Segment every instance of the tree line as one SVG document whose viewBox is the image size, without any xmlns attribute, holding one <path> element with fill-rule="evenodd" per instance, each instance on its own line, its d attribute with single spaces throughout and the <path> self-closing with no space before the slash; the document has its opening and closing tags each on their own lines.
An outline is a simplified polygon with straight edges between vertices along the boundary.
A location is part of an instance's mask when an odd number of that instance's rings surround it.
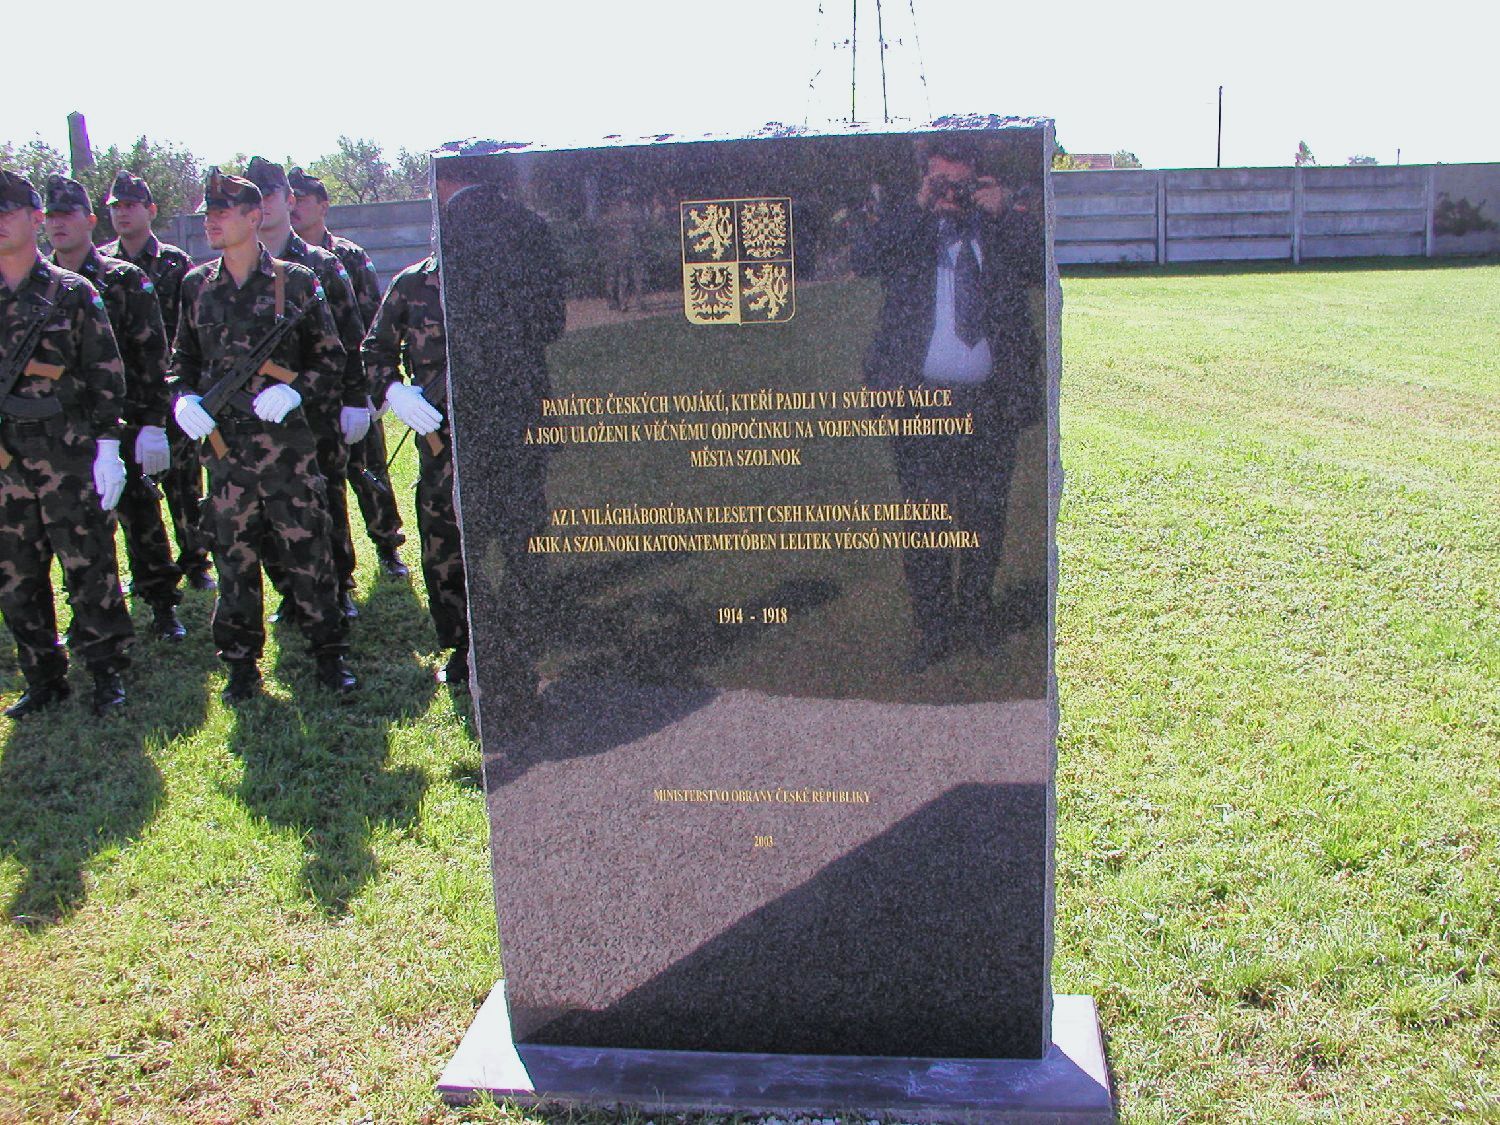
<svg viewBox="0 0 1500 1125">
<path fill-rule="evenodd" d="M 107 215 L 101 206 L 118 169 L 125 168 L 149 182 L 162 218 L 192 212 L 201 203 L 203 180 L 208 164 L 186 147 L 172 142 L 156 142 L 143 135 L 123 148 L 117 145 L 95 151 L 93 167 L 73 170 L 68 156 L 38 136 L 24 143 L 0 142 L 0 165 L 27 177 L 40 192 L 50 174 L 70 175 L 84 185 L 100 210 L 101 228 L 107 228 Z M 428 154 L 400 148 L 393 159 L 388 159 L 379 143 L 368 139 L 339 136 L 337 149 L 304 163 L 286 155 L 281 162 L 288 168 L 297 163 L 324 182 L 334 205 L 428 198 Z M 239 153 L 217 162 L 223 171 L 239 174 L 248 163 L 249 155 Z"/>
</svg>

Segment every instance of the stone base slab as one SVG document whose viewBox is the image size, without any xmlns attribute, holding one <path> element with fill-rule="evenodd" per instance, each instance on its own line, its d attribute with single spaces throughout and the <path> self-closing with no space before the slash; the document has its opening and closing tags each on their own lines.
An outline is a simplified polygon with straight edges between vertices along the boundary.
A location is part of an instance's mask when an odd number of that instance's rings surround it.
<svg viewBox="0 0 1500 1125">
<path fill-rule="evenodd" d="M 1096 1010 L 1091 996 L 1061 995 L 1054 997 L 1052 1045 L 1043 1059 L 941 1059 L 720 1053 L 514 1044 L 502 981 L 495 985 L 440 1079 L 437 1090 L 446 1101 L 461 1104 L 484 1092 L 525 1105 L 628 1107 L 647 1113 L 712 1112 L 787 1116 L 848 1114 L 909 1122 L 989 1122 L 1034 1125 L 1112 1125 L 1116 1119 Z"/>
</svg>

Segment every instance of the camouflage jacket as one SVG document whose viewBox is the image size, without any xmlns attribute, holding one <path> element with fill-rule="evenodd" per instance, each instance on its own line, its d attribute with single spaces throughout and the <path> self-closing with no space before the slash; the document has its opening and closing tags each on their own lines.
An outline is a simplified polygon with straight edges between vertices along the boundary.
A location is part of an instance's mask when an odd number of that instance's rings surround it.
<svg viewBox="0 0 1500 1125">
<path fill-rule="evenodd" d="M 130 425 L 166 426 L 170 396 L 165 379 L 169 345 L 152 282 L 143 270 L 122 260 L 104 255 L 92 246 L 77 272 L 91 283 L 103 298 L 125 369 L 126 396 L 122 410 L 123 420 Z"/>
<path fill-rule="evenodd" d="M 364 332 L 364 326 L 359 313 L 352 282 L 337 255 L 318 247 L 311 247 L 295 233 L 291 232 L 281 256 L 286 261 L 306 266 L 317 276 L 327 296 L 328 306 L 345 352 L 345 366 L 339 388 L 321 404 L 322 413 L 336 420 L 339 406 L 364 406 L 370 391 L 364 373 L 360 347 Z"/>
<path fill-rule="evenodd" d="M 195 268 L 184 278 L 182 307 L 173 356 L 173 371 L 184 391 L 203 394 L 240 358 L 256 346 L 275 325 L 274 260 L 262 245 L 258 264 L 240 288 L 220 258 Z M 311 302 L 315 304 L 274 350 L 271 359 L 298 374 L 292 385 L 307 403 L 335 401 L 343 378 L 346 358 L 322 285 L 308 269 L 291 263 L 286 270 L 285 304 L 288 315 Z M 252 397 L 276 382 L 271 376 L 256 372 L 243 387 Z"/>
<path fill-rule="evenodd" d="M 439 275 L 435 257 L 429 257 L 402 270 L 392 281 L 364 341 L 365 365 L 376 395 L 383 397 L 385 390 L 391 383 L 402 379 L 402 366 L 412 384 L 425 388 L 444 381 L 447 362 L 444 313 L 440 298 Z M 428 390 L 429 401 L 441 397 Z"/>
<path fill-rule="evenodd" d="M 31 272 L 14 291 L 0 281 L 0 351 L 9 356 L 40 307 L 55 276 L 61 283 L 32 360 L 64 368 L 57 381 L 38 375 L 22 375 L 10 392 L 24 398 L 58 397 L 69 419 L 94 438 L 120 438 L 120 417 L 125 395 L 124 368 L 102 297 L 86 279 L 39 257 Z"/>
<path fill-rule="evenodd" d="M 337 256 L 349 276 L 363 324 L 367 329 L 372 322 L 381 300 L 378 276 L 372 262 L 364 248 L 349 239 L 334 235 L 325 228 L 324 238 L 319 245 Z"/>
<path fill-rule="evenodd" d="M 143 246 L 140 255 L 133 256 L 127 253 L 118 238 L 99 247 L 99 253 L 125 261 L 144 270 L 154 285 L 168 340 L 175 339 L 176 326 L 179 313 L 182 281 L 192 264 L 190 256 L 177 246 L 160 242 L 152 233 Z"/>
</svg>

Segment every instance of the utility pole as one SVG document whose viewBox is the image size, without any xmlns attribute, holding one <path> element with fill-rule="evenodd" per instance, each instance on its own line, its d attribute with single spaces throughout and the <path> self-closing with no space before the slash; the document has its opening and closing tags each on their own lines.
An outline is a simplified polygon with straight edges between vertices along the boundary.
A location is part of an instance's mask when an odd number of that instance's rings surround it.
<svg viewBox="0 0 1500 1125">
<path fill-rule="evenodd" d="M 1216 168 L 1221 167 L 1222 151 L 1223 109 L 1223 85 L 1219 85 L 1218 90 L 1218 122 L 1216 148 Z"/>
</svg>

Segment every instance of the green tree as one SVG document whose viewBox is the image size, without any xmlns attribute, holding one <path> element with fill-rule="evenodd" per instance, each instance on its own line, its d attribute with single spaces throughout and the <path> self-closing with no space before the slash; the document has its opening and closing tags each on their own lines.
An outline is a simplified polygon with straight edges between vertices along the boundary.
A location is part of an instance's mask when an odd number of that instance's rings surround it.
<svg viewBox="0 0 1500 1125">
<path fill-rule="evenodd" d="M 1069 155 L 1064 147 L 1055 142 L 1052 163 L 1052 170 L 1059 171 L 1078 170 L 1082 166 Z"/>
<path fill-rule="evenodd" d="M 158 208 L 158 222 L 192 211 L 201 203 L 204 167 L 199 158 L 184 146 L 169 142 L 157 143 L 142 135 L 123 151 L 116 144 L 96 154 L 94 167 L 79 174 L 78 179 L 86 186 L 100 211 L 100 238 L 109 234 L 108 212 L 102 205 L 117 172 L 123 168 L 147 181 Z"/>
<path fill-rule="evenodd" d="M 338 139 L 338 151 L 320 156 L 310 164 L 309 171 L 324 181 L 332 204 L 360 204 L 377 202 L 391 197 L 393 186 L 392 168 L 384 158 L 381 146 L 377 142 L 363 138 L 353 139 L 342 135 Z"/>
<path fill-rule="evenodd" d="M 1379 160 L 1374 156 L 1362 155 L 1353 155 L 1349 157 L 1347 163 L 1351 166 L 1373 166 L 1379 164 Z"/>
<path fill-rule="evenodd" d="M 1113 153 L 1113 166 L 1117 169 L 1139 169 L 1143 167 L 1142 163 L 1133 152 L 1121 149 Z"/>
<path fill-rule="evenodd" d="M 393 172 L 393 193 L 389 199 L 424 199 L 430 196 L 429 169 L 429 155 L 425 152 L 412 152 L 403 147 L 398 152 Z"/>
<path fill-rule="evenodd" d="M 159 222 L 192 210 L 201 202 L 203 165 L 187 147 L 170 142 L 156 143 L 143 135 L 123 150 L 117 144 L 96 152 L 94 165 L 77 173 L 76 177 L 87 189 L 99 212 L 100 222 L 95 235 L 97 242 L 114 237 L 103 203 L 117 172 L 123 168 L 145 179 L 150 185 L 159 209 Z M 19 146 L 9 142 L 0 145 L 0 163 L 25 175 L 40 191 L 45 192 L 45 182 L 50 174 L 73 175 L 68 158 L 59 150 L 38 137 Z"/>
<path fill-rule="evenodd" d="M 7 141 L 0 145 L 0 165 L 27 178 L 39 192 L 45 192 L 45 182 L 50 174 L 69 174 L 69 161 L 63 153 L 46 142 L 39 135 L 21 145 Z"/>
<path fill-rule="evenodd" d="M 1318 163 L 1311 150 L 1305 141 L 1299 141 L 1297 150 L 1294 156 L 1294 165 L 1298 167 L 1309 166 L 1314 166 Z"/>
</svg>

